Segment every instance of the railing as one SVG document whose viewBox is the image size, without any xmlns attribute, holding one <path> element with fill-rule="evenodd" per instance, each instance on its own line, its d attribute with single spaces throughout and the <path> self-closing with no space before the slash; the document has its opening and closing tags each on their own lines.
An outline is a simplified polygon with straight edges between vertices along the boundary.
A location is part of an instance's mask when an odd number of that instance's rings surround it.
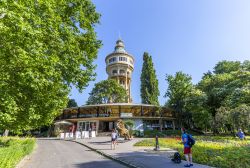
<svg viewBox="0 0 250 168">
<path fill-rule="evenodd" d="M 126 74 L 127 73 L 112 73 L 111 76 L 124 76 L 125 78 Z M 126 76 L 129 78 L 131 78 L 131 74 L 130 74 Z"/>
</svg>

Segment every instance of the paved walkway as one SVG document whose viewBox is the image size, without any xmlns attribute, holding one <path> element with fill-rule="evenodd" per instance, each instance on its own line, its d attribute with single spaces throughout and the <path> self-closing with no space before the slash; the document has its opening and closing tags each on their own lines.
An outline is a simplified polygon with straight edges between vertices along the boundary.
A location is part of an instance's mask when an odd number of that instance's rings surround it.
<svg viewBox="0 0 250 168">
<path fill-rule="evenodd" d="M 151 168 L 155 167 L 160 168 L 182 168 L 187 163 L 183 160 L 181 164 L 176 164 L 172 162 L 169 156 L 173 155 L 174 151 L 170 149 L 162 149 L 161 147 L 161 151 L 157 152 L 153 151 L 153 147 L 134 147 L 133 144 L 143 139 L 137 139 L 137 138 L 130 141 L 125 141 L 121 139 L 119 139 L 119 144 L 116 148 L 115 150 L 111 150 L 111 148 L 110 137 L 95 137 L 97 138 L 87 139 L 81 139 L 75 140 L 79 143 L 81 143 L 99 151 L 110 156 L 114 158 L 118 158 L 118 159 L 141 168 Z M 194 164 L 195 165 L 191 168 L 209 168 L 209 166 Z"/>
<path fill-rule="evenodd" d="M 60 140 L 50 139 L 38 139 L 37 142 L 37 147 L 32 155 L 30 159 L 25 159 L 19 164 L 18 168 L 52 168 L 96 168 L 100 167 L 103 168 L 123 168 L 127 167 L 123 165 L 98 154 L 81 145 L 74 142 Z"/>
</svg>

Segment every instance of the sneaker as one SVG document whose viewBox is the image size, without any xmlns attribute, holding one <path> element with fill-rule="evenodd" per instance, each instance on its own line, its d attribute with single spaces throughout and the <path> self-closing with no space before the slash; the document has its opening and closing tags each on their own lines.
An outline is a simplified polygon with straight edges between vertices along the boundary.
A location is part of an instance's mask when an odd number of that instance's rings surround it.
<svg viewBox="0 0 250 168">
<path fill-rule="evenodd" d="M 189 167 L 191 166 L 187 164 L 185 165 L 183 166 L 185 167 Z"/>
<path fill-rule="evenodd" d="M 194 165 L 192 164 L 189 165 L 190 167 Z"/>
</svg>

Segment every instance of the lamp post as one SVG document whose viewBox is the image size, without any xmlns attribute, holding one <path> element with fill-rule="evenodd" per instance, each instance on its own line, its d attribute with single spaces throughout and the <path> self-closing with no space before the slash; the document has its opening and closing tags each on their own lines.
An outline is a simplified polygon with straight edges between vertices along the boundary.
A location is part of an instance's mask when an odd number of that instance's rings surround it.
<svg viewBox="0 0 250 168">
<path fill-rule="evenodd" d="M 155 149 L 153 150 L 158 151 L 160 149 L 159 144 L 158 135 L 156 135 L 155 140 L 156 144 L 155 142 Z"/>
</svg>

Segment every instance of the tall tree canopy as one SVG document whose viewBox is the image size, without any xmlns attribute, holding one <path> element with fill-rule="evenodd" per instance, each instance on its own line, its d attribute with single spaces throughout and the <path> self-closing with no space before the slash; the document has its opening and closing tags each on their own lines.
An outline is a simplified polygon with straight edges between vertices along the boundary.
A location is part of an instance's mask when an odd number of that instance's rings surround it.
<svg viewBox="0 0 250 168">
<path fill-rule="evenodd" d="M 172 108 L 178 113 L 177 117 L 184 123 L 191 127 L 195 127 L 203 130 L 212 129 L 214 133 L 231 131 L 232 132 L 241 127 L 243 130 L 250 129 L 250 61 L 244 61 L 243 63 L 236 61 L 221 61 L 216 64 L 213 72 L 209 71 L 203 75 L 202 79 L 196 86 L 192 86 L 191 77 L 180 72 L 177 72 L 175 76 L 167 75 L 168 89 L 165 95 L 169 98 L 167 105 Z"/>
<path fill-rule="evenodd" d="M 244 113 L 249 109 L 250 103 L 250 65 L 249 61 L 245 61 L 241 63 L 237 61 L 222 61 L 218 63 L 214 68 L 214 72 L 209 75 L 204 75 L 202 79 L 197 86 L 201 90 L 206 93 L 207 97 L 205 104 L 206 107 L 213 117 L 213 128 L 214 132 L 219 132 L 219 129 L 232 130 L 236 129 L 237 125 L 232 118 L 234 112 L 244 111 Z M 250 126 L 250 122 L 242 128 L 244 129 Z M 250 116 L 248 116 L 249 121 L 250 121 Z M 250 111 L 247 112 L 250 114 Z M 236 117 L 237 115 L 233 116 Z"/>
<path fill-rule="evenodd" d="M 107 79 L 109 80 L 104 80 L 98 83 L 96 83 L 94 87 L 89 95 L 90 95 L 86 104 L 96 104 L 115 103 L 122 103 L 127 102 L 127 94 L 125 89 L 114 80 L 112 79 Z"/>
<path fill-rule="evenodd" d="M 168 88 L 165 94 L 165 97 L 168 97 L 169 99 L 166 105 L 169 107 L 173 108 L 176 113 L 176 118 L 177 116 L 179 120 L 179 124 L 182 125 L 184 120 L 187 115 L 187 111 L 184 109 L 185 105 L 185 101 L 189 96 L 192 93 L 193 85 L 191 81 L 192 80 L 191 76 L 180 71 L 181 72 L 175 72 L 177 73 L 173 76 L 174 75 L 166 75 L 166 80 L 168 84 Z"/>
<path fill-rule="evenodd" d="M 77 107 L 78 106 L 76 101 L 74 100 L 76 99 L 69 99 L 67 106 L 67 108 L 73 107 Z"/>
<path fill-rule="evenodd" d="M 140 76 L 141 82 L 141 97 L 142 103 L 149 104 L 159 105 L 158 97 L 160 94 L 158 87 L 158 81 L 156 75 L 156 74 L 152 60 L 152 58 L 146 51 L 143 55 L 143 63 L 141 77 Z"/>
<path fill-rule="evenodd" d="M 93 62 L 97 55 L 101 42 L 96 39 L 96 34 L 94 30 L 94 25 L 98 22 L 100 15 L 95 11 L 95 7 L 90 0 L 48 0 L 44 1 L 24 0 L 17 1 L 13 0 L 3 0 L 0 4 L 0 49 L 1 47 L 0 57 L 0 129 L 8 129 L 14 131 L 19 131 L 37 128 L 41 126 L 50 124 L 59 113 L 62 108 L 66 106 L 68 100 L 67 96 L 70 90 L 71 85 L 75 85 L 81 92 L 86 87 L 89 81 L 94 79 L 94 67 Z"/>
</svg>

